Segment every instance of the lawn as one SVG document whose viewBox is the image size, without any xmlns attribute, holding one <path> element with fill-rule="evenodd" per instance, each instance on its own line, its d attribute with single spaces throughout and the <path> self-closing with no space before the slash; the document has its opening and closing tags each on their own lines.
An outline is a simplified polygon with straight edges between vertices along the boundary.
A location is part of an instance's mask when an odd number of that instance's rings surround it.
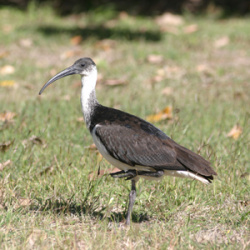
<svg viewBox="0 0 250 250">
<path fill-rule="evenodd" d="M 92 12 L 60 17 L 48 6 L 38 7 L 32 3 L 26 12 L 9 8 L 1 8 L 0 39 L 0 239 L 1 249 L 172 249 L 248 249 L 250 240 L 249 233 L 249 176 L 250 159 L 249 155 L 250 59 L 250 18 L 237 18 L 221 19 L 215 14 L 194 17 L 188 13 L 181 17 L 170 16 L 167 25 L 158 24 L 165 18 L 131 16 L 124 12 L 118 13 L 113 10 L 101 8 Z M 207 186 L 192 180 L 166 177 L 160 182 L 140 180 L 137 186 L 137 197 L 133 211 L 131 227 L 123 227 L 131 182 L 113 179 L 107 174 L 113 167 L 100 156 L 92 144 L 92 139 L 83 121 L 80 103 L 80 76 L 70 76 L 53 84 L 39 97 L 38 92 L 45 82 L 58 72 L 74 63 L 79 57 L 92 57 L 98 68 L 97 96 L 100 103 L 123 110 L 146 119 L 154 118 L 152 122 L 177 142 L 200 154 L 211 162 L 218 175 L 212 184 Z M 166 119 L 156 119 L 158 113 L 167 107 L 171 112 Z"/>
</svg>

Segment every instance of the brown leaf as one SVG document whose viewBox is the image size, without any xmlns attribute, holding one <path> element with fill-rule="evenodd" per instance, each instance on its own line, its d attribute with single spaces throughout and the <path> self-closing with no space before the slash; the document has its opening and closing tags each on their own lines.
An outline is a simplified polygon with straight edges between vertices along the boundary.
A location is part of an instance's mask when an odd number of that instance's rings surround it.
<svg viewBox="0 0 250 250">
<path fill-rule="evenodd" d="M 192 25 L 185 26 L 184 29 L 184 33 L 186 34 L 190 34 L 196 32 L 198 29 L 198 25 L 196 24 L 190 24 Z"/>
<path fill-rule="evenodd" d="M 115 40 L 109 39 L 104 39 L 100 41 L 98 41 L 95 45 L 95 47 L 103 50 L 106 51 L 110 50 L 115 48 L 117 42 Z"/>
<path fill-rule="evenodd" d="M 18 203 L 14 204 L 14 209 L 18 209 L 18 208 L 30 206 L 30 205 L 32 201 L 31 199 L 27 198 L 17 198 L 17 202 Z"/>
<path fill-rule="evenodd" d="M 3 50 L 4 51 L 0 51 L 0 59 L 3 58 L 7 57 L 9 55 L 9 51 Z"/>
<path fill-rule="evenodd" d="M 27 140 L 23 140 L 22 143 L 25 147 L 26 146 L 30 143 L 38 145 L 45 145 L 44 140 L 43 140 L 39 137 L 34 135 L 32 136 L 28 139 Z"/>
<path fill-rule="evenodd" d="M 72 57 L 81 55 L 82 54 L 82 50 L 77 47 L 76 48 L 76 49 L 69 50 L 62 53 L 60 56 L 61 59 L 67 59 Z"/>
<path fill-rule="evenodd" d="M 88 149 L 93 150 L 97 150 L 97 148 L 95 144 L 93 142 L 90 146 L 86 147 Z"/>
<path fill-rule="evenodd" d="M 104 81 L 104 84 L 110 86 L 117 86 L 126 85 L 128 83 L 126 79 L 122 78 L 118 79 L 108 79 Z"/>
<path fill-rule="evenodd" d="M 35 144 L 43 144 L 44 142 L 41 138 L 34 135 L 30 137 L 29 140 L 30 141 Z"/>
<path fill-rule="evenodd" d="M 78 36 L 75 36 L 70 39 L 70 43 L 73 45 L 79 45 L 82 41 L 82 36 L 80 35 L 76 35 Z"/>
<path fill-rule="evenodd" d="M 179 31 L 177 27 L 171 26 L 162 26 L 161 28 L 160 26 L 160 30 L 163 32 L 166 32 L 171 34 L 178 35 L 179 33 Z"/>
<path fill-rule="evenodd" d="M 3 25 L 2 29 L 4 33 L 8 33 L 12 32 L 13 28 L 13 26 L 9 24 L 4 24 L 6 25 Z"/>
<path fill-rule="evenodd" d="M 236 140 L 237 140 L 242 133 L 243 131 L 241 127 L 237 124 L 230 130 L 230 131 L 227 135 L 227 137 L 231 137 Z"/>
<path fill-rule="evenodd" d="M 173 88 L 169 87 L 165 87 L 161 92 L 162 94 L 168 96 L 172 94 L 173 92 Z"/>
<path fill-rule="evenodd" d="M 163 15 L 156 17 L 155 22 L 156 20 L 156 23 L 160 26 L 170 26 L 168 25 L 174 26 L 178 26 L 182 25 L 184 21 L 183 22 L 183 18 L 179 15 L 172 14 L 170 13 L 164 13 Z"/>
<path fill-rule="evenodd" d="M 196 66 L 196 71 L 200 73 L 204 73 L 206 75 L 214 75 L 214 70 L 209 66 L 205 64 L 200 64 Z"/>
<path fill-rule="evenodd" d="M 156 122 L 168 119 L 172 119 L 172 107 L 170 106 L 165 107 L 162 111 L 161 111 L 155 114 L 150 115 L 146 117 L 147 121 L 152 122 Z"/>
<path fill-rule="evenodd" d="M 77 118 L 77 122 L 82 122 L 80 123 L 84 122 L 84 118 L 82 116 Z"/>
<path fill-rule="evenodd" d="M 13 144 L 14 140 L 10 141 L 8 141 L 0 144 L 0 151 L 3 152 L 5 152 L 8 148 L 9 150 L 9 147 Z"/>
<path fill-rule="evenodd" d="M 1 113 L 0 114 L 0 121 L 2 121 L 7 122 L 5 121 L 9 122 L 12 122 L 14 117 L 16 116 L 16 113 L 8 111 L 7 112 Z"/>
<path fill-rule="evenodd" d="M 5 81 L 0 81 L 0 86 L 3 87 L 14 87 L 16 85 L 15 81 L 11 80 L 3 80 Z"/>
<path fill-rule="evenodd" d="M 165 78 L 165 77 L 161 75 L 157 75 L 153 77 L 152 77 L 151 81 L 152 83 L 159 82 L 163 81 Z"/>
<path fill-rule="evenodd" d="M 123 20 L 128 18 L 129 16 L 127 12 L 123 11 L 122 10 L 119 14 L 119 19 Z"/>
<path fill-rule="evenodd" d="M 23 198 L 19 199 L 19 205 L 22 206 L 29 206 L 31 204 L 31 200 L 27 198 Z"/>
<path fill-rule="evenodd" d="M 12 163 L 11 160 L 8 160 L 2 163 L 0 163 L 0 170 L 1 172 L 4 168 Z"/>
<path fill-rule="evenodd" d="M 177 66 L 166 66 L 166 67 L 158 69 L 156 73 L 158 75 L 156 76 L 161 76 L 163 80 L 164 79 L 178 79 L 182 77 L 185 73 L 185 71 L 181 68 Z"/>
<path fill-rule="evenodd" d="M 153 64 L 157 64 L 162 63 L 164 59 L 162 55 L 161 55 L 152 54 L 148 56 L 147 59 L 148 62 Z"/>
<path fill-rule="evenodd" d="M 109 170 L 109 173 L 113 173 L 121 171 L 121 170 L 115 167 L 116 168 L 113 168 L 111 172 Z"/>
<path fill-rule="evenodd" d="M 226 46 L 229 42 L 229 37 L 228 36 L 224 36 L 218 39 L 214 42 L 214 47 L 217 48 L 221 48 Z"/>
<path fill-rule="evenodd" d="M 70 101 L 71 100 L 71 96 L 69 95 L 64 95 L 64 97 L 63 95 L 61 99 L 66 101 Z"/>
<path fill-rule="evenodd" d="M 24 38 L 26 39 L 21 39 L 19 42 L 22 47 L 26 48 L 30 48 L 33 44 L 33 43 L 32 39 L 28 38 Z"/>
<path fill-rule="evenodd" d="M 15 68 L 11 65 L 6 65 L 0 68 L 0 74 L 3 75 L 11 74 L 15 72 Z"/>
</svg>

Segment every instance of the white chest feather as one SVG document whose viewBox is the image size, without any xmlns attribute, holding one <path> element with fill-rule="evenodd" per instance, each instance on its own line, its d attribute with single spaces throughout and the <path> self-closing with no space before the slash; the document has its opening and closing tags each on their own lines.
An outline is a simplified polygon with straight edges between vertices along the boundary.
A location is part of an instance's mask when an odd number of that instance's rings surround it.
<svg viewBox="0 0 250 250">
<path fill-rule="evenodd" d="M 96 68 L 93 68 L 90 74 L 82 77 L 82 83 L 81 96 L 81 100 L 82 110 L 87 127 L 89 127 L 90 120 L 91 118 L 91 114 L 93 111 L 94 107 L 97 102 L 96 98 L 95 89 L 97 77 L 97 72 Z"/>
</svg>

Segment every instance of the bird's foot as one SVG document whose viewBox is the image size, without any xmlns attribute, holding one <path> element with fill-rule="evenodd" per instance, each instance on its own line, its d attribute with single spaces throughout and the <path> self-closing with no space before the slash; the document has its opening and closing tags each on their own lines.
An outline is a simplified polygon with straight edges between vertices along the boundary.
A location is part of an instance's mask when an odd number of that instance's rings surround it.
<svg viewBox="0 0 250 250">
<path fill-rule="evenodd" d="M 129 170 L 125 172 L 124 170 L 118 172 L 112 173 L 109 175 L 112 176 L 114 178 L 127 178 L 126 180 L 132 179 L 133 178 L 137 176 L 137 171 L 135 170 Z"/>
<path fill-rule="evenodd" d="M 124 170 L 114 173 L 109 174 L 114 178 L 126 178 L 126 180 L 130 180 L 137 176 L 144 176 L 158 178 L 162 177 L 164 175 L 164 171 L 162 170 L 154 171 L 156 172 L 145 171 L 129 170 L 125 172 Z"/>
</svg>

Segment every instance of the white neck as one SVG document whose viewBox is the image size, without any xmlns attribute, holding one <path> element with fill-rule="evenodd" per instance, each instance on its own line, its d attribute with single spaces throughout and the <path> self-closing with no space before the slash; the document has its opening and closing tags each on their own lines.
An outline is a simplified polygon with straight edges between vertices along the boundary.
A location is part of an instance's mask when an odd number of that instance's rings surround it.
<svg viewBox="0 0 250 250">
<path fill-rule="evenodd" d="M 96 98 L 95 89 L 97 78 L 97 71 L 96 67 L 93 67 L 90 73 L 86 76 L 82 76 L 81 82 L 82 81 L 81 98 L 82 112 L 83 112 L 85 123 L 89 129 L 91 116 L 93 114 L 94 108 L 98 103 Z"/>
</svg>

